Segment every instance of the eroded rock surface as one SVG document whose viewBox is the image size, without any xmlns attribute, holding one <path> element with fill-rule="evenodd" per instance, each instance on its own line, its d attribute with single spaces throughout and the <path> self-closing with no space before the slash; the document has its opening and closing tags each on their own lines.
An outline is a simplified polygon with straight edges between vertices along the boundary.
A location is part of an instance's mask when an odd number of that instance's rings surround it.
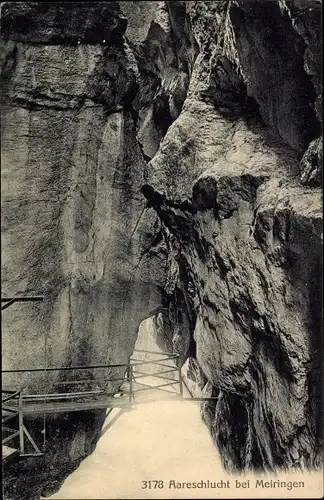
<svg viewBox="0 0 324 500">
<path fill-rule="evenodd" d="M 191 329 L 197 360 L 211 385 L 207 391 L 211 395 L 213 386 L 219 394 L 217 403 L 203 404 L 203 416 L 222 454 L 225 467 L 230 470 L 315 467 L 319 465 L 321 444 L 320 418 L 321 390 L 316 378 L 320 380 L 322 371 L 319 354 L 322 350 L 320 308 L 322 266 L 321 249 L 322 243 L 320 190 L 308 188 L 319 186 L 321 178 L 321 128 L 317 94 L 320 84 L 317 62 L 309 69 L 309 59 L 317 57 L 318 17 L 296 2 L 294 7 L 313 28 L 306 46 L 292 19 L 292 11 L 274 2 L 188 2 L 186 7 L 199 48 L 188 91 L 180 116 L 171 126 L 148 168 L 149 178 L 142 191 L 157 212 L 164 226 L 172 262 L 169 267 L 176 293 L 186 297 L 188 314 L 195 319 Z M 177 350 L 188 353 L 187 327 Z M 165 324 L 170 324 L 170 314 L 165 314 Z"/>
<path fill-rule="evenodd" d="M 198 393 L 219 398 L 202 406 L 202 416 L 212 434 L 227 470 L 318 467 L 321 444 L 320 388 L 321 370 L 321 209 L 320 188 L 322 176 L 321 123 L 320 1 L 282 0 L 251 2 L 233 0 L 212 2 L 3 2 L 1 15 L 2 113 L 2 295 L 45 293 L 44 303 L 12 305 L 3 315 L 3 368 L 28 368 L 44 364 L 44 345 L 46 336 L 48 366 L 126 362 L 133 349 L 140 321 L 152 315 L 158 344 L 178 352 Z M 12 468 L 7 498 L 36 498 L 50 479 L 56 481 L 65 467 L 72 467 L 93 450 L 105 414 L 87 412 L 67 427 L 65 417 L 51 421 L 53 432 L 48 434 L 52 471 L 47 463 L 33 484 L 18 484 Z M 45 380 L 40 374 L 6 378 L 6 382 L 33 391 L 42 389 Z M 38 434 L 41 424 L 35 420 L 33 429 Z M 105 386 L 113 393 L 118 385 Z"/>
</svg>

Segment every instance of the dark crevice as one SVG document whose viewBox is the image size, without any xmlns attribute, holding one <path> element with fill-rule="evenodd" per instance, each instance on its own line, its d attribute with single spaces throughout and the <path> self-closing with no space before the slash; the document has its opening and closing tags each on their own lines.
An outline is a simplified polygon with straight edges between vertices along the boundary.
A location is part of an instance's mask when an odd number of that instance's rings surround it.
<svg viewBox="0 0 324 500">
<path fill-rule="evenodd" d="M 323 329 L 323 264 L 322 257 L 318 256 L 313 267 L 310 280 L 308 285 L 309 289 L 310 319 L 311 317 L 310 332 L 311 366 L 309 371 L 308 384 L 310 397 L 309 406 L 310 419 L 314 421 L 317 446 L 320 451 L 323 445 L 324 413 L 324 399 L 322 383 L 324 379 L 324 371 L 323 358 L 324 352 Z"/>
<path fill-rule="evenodd" d="M 245 458 L 245 448 L 244 444 L 247 440 L 248 430 L 248 414 L 245 401 L 241 396 L 235 394 L 222 392 L 216 407 L 216 421 L 215 438 L 217 445 L 225 458 L 228 454 L 230 456 L 224 460 L 226 461 L 230 458 L 232 472 L 244 469 Z M 229 449 L 229 440 L 232 446 Z"/>
</svg>

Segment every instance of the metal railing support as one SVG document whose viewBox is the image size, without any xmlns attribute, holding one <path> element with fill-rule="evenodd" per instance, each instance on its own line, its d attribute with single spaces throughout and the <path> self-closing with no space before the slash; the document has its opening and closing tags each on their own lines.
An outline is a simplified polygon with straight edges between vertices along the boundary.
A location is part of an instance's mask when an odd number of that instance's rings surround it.
<svg viewBox="0 0 324 500">
<path fill-rule="evenodd" d="M 181 368 L 180 359 L 179 362 L 179 366 L 178 370 L 179 380 L 179 386 L 180 396 L 183 397 L 183 384 L 182 379 Z"/>
<path fill-rule="evenodd" d="M 155 351 L 140 349 L 134 349 L 134 351 L 132 352 L 145 353 L 152 354 L 162 356 L 162 357 L 167 355 L 170 358 L 177 358 L 179 355 L 177 353 L 173 353 L 162 351 L 164 352 Z"/>
<path fill-rule="evenodd" d="M 130 363 L 128 367 L 128 374 L 129 380 L 128 378 L 129 384 L 129 400 L 130 404 L 132 404 L 133 396 L 133 367 L 131 363 Z"/>
<path fill-rule="evenodd" d="M 18 415 L 19 421 L 19 434 L 20 448 L 20 452 L 22 455 L 25 451 L 24 446 L 24 433 L 23 414 L 23 406 L 22 391 L 20 391 L 19 396 L 19 401 L 18 405 L 19 411 Z"/>
<path fill-rule="evenodd" d="M 103 395 L 112 396 L 100 390 L 56 393 L 50 392 L 49 383 L 49 371 L 53 372 L 90 369 L 104 369 L 118 367 L 124 367 L 122 378 L 107 378 L 103 375 L 105 381 L 124 380 L 128 385 L 128 391 L 124 393 L 127 398 L 121 398 L 121 404 L 132 405 L 135 401 L 137 392 L 146 390 L 158 390 L 179 396 L 184 400 L 184 389 L 185 381 L 182 376 L 179 355 L 173 354 L 157 353 L 163 357 L 156 360 L 145 361 L 143 360 L 135 360 L 130 357 L 127 363 L 119 364 L 91 365 L 68 367 L 47 367 L 46 363 L 44 368 L 9 370 L 4 370 L 3 373 L 41 372 L 46 374 L 46 388 L 44 394 L 19 395 L 18 403 L 16 398 L 16 409 L 8 407 L 8 412 L 19 415 L 19 428 L 21 453 L 24 454 L 26 443 L 26 438 L 30 441 L 36 452 L 39 453 L 38 448 L 33 443 L 25 430 L 23 419 L 23 412 L 30 414 L 31 406 L 39 404 L 39 398 L 45 407 L 41 407 L 42 412 L 46 412 L 45 405 L 49 403 L 51 411 L 55 412 L 55 402 L 62 406 L 68 399 L 71 404 L 69 411 L 74 411 L 76 405 L 84 403 L 84 406 L 94 407 L 91 401 L 72 401 L 76 398 L 86 396 L 99 396 Z M 55 382 L 54 380 L 53 385 L 62 385 L 92 383 L 97 383 L 96 380 L 91 380 L 84 379 L 80 380 L 70 380 Z M 137 381 L 137 377 L 153 377 L 155 380 L 155 385 L 150 385 Z M 137 370 L 143 366 L 152 365 L 159 371 L 153 373 L 148 373 Z M 5 390 L 6 394 L 4 400 L 11 399 L 18 392 Z M 174 362 L 175 358 L 179 361 L 173 365 L 164 364 L 163 361 L 170 361 Z M 43 433 L 44 433 L 43 445 L 45 450 L 46 439 L 45 434 L 46 430 L 44 425 Z M 163 375 L 168 373 L 174 373 L 174 378 L 170 374 L 169 378 Z M 172 392 L 163 388 L 168 386 L 172 387 Z M 165 381 L 166 383 L 156 383 L 156 379 Z M 177 390 L 176 385 L 179 385 L 179 391 Z M 97 402 L 102 405 L 102 400 Z M 107 398 L 107 406 L 110 405 Z M 178 370 L 178 377 L 175 375 Z M 136 387 L 139 383 L 140 388 Z"/>
<path fill-rule="evenodd" d="M 75 366 L 67 367 L 50 367 L 42 368 L 24 369 L 4 370 L 0 373 L 24 373 L 28 372 L 32 373 L 37 372 L 53 372 L 79 370 L 85 370 L 105 368 L 115 368 L 126 367 L 129 365 L 125 364 L 114 364 L 92 365 Z"/>
</svg>

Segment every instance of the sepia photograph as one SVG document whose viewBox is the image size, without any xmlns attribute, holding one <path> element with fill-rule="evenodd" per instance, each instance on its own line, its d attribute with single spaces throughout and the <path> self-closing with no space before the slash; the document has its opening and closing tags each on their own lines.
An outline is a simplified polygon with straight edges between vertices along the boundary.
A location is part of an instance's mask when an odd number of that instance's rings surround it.
<svg viewBox="0 0 324 500">
<path fill-rule="evenodd" d="M 87 1 L 12 1 L 0 3 L 1 131 L 1 216 L 2 496 L 4 500 L 82 500 L 323 498 L 323 485 L 323 248 L 322 161 L 322 0 Z"/>
</svg>

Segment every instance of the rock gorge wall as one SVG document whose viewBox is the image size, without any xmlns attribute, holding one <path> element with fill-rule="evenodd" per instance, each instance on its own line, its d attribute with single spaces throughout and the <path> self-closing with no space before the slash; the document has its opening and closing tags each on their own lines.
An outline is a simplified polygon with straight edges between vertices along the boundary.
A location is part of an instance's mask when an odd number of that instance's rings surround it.
<svg viewBox="0 0 324 500">
<path fill-rule="evenodd" d="M 180 115 L 169 129 L 157 153 L 149 164 L 149 178 L 142 190 L 162 221 L 169 250 L 169 282 L 174 286 L 170 301 L 170 312 L 160 319 L 173 333 L 171 340 L 175 349 L 192 359 L 188 369 L 199 383 L 207 379 L 203 394 L 218 395 L 217 404 L 203 404 L 202 414 L 222 455 L 224 466 L 230 470 L 318 467 L 320 462 L 322 438 L 320 408 L 322 401 L 320 385 L 316 381 L 323 377 L 320 355 L 323 349 L 321 301 L 322 247 L 320 188 L 322 156 L 321 149 L 321 98 L 318 93 L 321 86 L 319 72 L 320 2 L 186 2 L 186 14 L 191 21 L 191 31 L 199 47 L 186 98 Z M 176 321 L 173 310 L 177 302 L 188 312 Z"/>
<path fill-rule="evenodd" d="M 2 294 L 6 296 L 28 292 L 46 294 L 44 303 L 11 306 L 3 316 L 3 368 L 28 368 L 43 363 L 45 332 L 47 344 L 47 363 L 52 366 L 126 361 L 134 346 L 140 321 L 154 314 L 155 333 L 161 346 L 174 347 L 204 394 L 218 395 L 217 405 L 203 404 L 202 417 L 209 427 L 227 470 L 318 467 L 321 447 L 320 387 L 322 342 L 321 331 L 321 137 L 321 3 L 315 0 L 229 1 L 208 2 L 37 2 L 3 3 L 1 15 L 2 49 Z M 56 479 L 67 464 L 72 466 L 93 450 L 104 416 L 102 412 L 87 413 L 67 427 L 66 418 L 53 421 L 51 462 L 57 465 L 51 471 L 46 463 L 37 479 L 14 490 L 15 470 L 11 470 L 8 498 L 36 498 L 50 477 Z M 41 376 L 19 379 L 25 390 L 41 389 L 44 382 Z"/>
<path fill-rule="evenodd" d="M 124 36 L 127 22 L 116 2 L 71 4 L 26 2 L 18 4 L 3 4 L 1 22 L 2 44 L 2 296 L 45 294 L 44 303 L 14 304 L 3 313 L 3 369 L 26 369 L 47 366 L 65 366 L 127 362 L 135 344 L 139 323 L 160 305 L 163 282 L 163 254 L 150 259 L 154 272 L 145 266 L 146 275 L 138 271 L 153 240 L 158 219 L 153 210 L 145 211 L 146 202 L 140 190 L 144 182 L 146 162 L 136 135 L 137 112 L 132 104 L 139 90 L 137 64 Z M 86 411 L 84 415 L 65 415 L 61 418 L 47 418 L 47 452 L 44 463 L 38 458 L 36 479 L 32 465 L 26 459 L 16 472 L 14 464 L 8 466 L 8 498 L 38 498 L 44 485 L 67 473 L 93 450 L 106 413 Z M 4 376 L 4 384 L 34 393 L 44 390 L 45 375 L 27 373 Z M 28 424 L 37 443 L 43 444 L 42 417 Z M 102 371 L 69 373 L 70 378 L 102 377 Z M 60 381 L 66 374 L 51 372 L 50 389 L 58 390 L 54 383 Z M 106 384 L 107 391 L 116 392 L 119 383 Z M 45 342 L 48 356 L 45 361 Z M 120 373 L 112 373 L 114 379 Z"/>
</svg>

